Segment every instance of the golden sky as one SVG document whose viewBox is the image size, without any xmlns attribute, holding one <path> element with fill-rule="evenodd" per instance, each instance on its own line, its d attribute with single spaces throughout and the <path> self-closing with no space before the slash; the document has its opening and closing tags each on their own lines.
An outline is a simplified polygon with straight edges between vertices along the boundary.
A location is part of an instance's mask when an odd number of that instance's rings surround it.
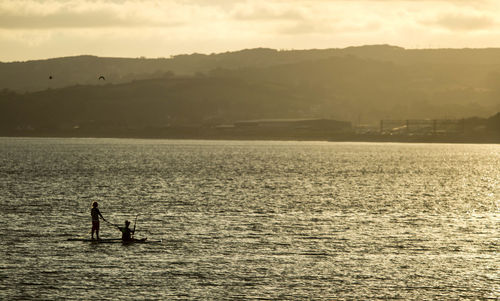
<svg viewBox="0 0 500 301">
<path fill-rule="evenodd" d="M 471 48 L 500 47 L 500 0 L 266 0 L 51 0 L 0 0 L 0 61 L 15 61 L 85 54 L 119 57 L 165 57 L 185 53 L 213 53 L 259 47 L 282 49 L 338 48 L 350 46 L 373 44 L 388 44 L 410 48 Z"/>
</svg>

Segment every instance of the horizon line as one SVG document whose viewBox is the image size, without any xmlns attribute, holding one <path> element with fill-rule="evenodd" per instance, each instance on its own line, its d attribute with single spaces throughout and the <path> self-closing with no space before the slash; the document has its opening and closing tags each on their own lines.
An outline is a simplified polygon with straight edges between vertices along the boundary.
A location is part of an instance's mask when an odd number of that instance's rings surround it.
<svg viewBox="0 0 500 301">
<path fill-rule="evenodd" d="M 21 60 L 14 60 L 8 61 L 0 60 L 0 63 L 6 64 L 13 63 L 24 63 L 38 61 L 44 61 L 68 58 L 87 57 L 91 57 L 107 59 L 145 59 L 149 60 L 168 59 L 173 59 L 178 56 L 203 55 L 205 56 L 216 55 L 231 53 L 235 53 L 254 50 L 270 50 L 278 52 L 297 51 L 316 51 L 339 50 L 343 50 L 351 48 L 376 47 L 382 47 L 393 48 L 407 51 L 420 50 L 489 50 L 500 49 L 500 47 L 439 47 L 417 48 L 406 48 L 401 46 L 389 44 L 365 44 L 361 45 L 355 45 L 344 47 L 316 48 L 277 48 L 265 47 L 243 48 L 235 50 L 230 50 L 219 52 L 197 52 L 185 53 L 171 54 L 167 56 L 148 57 L 144 56 L 128 57 L 124 56 L 109 56 L 105 55 L 101 56 L 96 54 L 76 54 L 64 56 L 50 57 Z"/>
</svg>

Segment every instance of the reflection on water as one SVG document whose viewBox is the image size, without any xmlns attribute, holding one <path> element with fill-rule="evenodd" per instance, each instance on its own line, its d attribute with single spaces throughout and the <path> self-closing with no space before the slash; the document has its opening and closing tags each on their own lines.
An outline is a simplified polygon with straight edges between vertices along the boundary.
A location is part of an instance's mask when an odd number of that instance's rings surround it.
<svg viewBox="0 0 500 301">
<path fill-rule="evenodd" d="M 7 299 L 218 299 L 461 299 L 499 299 L 500 150 L 499 145 L 445 145 L 409 144 L 134 140 L 106 139 L 18 139 L 0 138 L 0 200 L 2 204 L 0 260 L 0 299 Z M 68 242 L 67 237 L 90 237 L 90 204 L 99 200 L 102 215 L 116 224 L 134 218 L 138 212 L 137 236 L 164 240 L 161 244 L 124 245 Z M 102 222 L 101 237 L 119 237 L 119 232 Z"/>
</svg>

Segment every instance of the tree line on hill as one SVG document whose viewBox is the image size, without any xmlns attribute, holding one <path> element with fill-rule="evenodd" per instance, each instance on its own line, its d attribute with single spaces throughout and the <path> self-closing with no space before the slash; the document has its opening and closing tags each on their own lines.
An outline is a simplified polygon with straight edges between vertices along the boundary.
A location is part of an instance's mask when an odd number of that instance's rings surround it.
<svg viewBox="0 0 500 301">
<path fill-rule="evenodd" d="M 500 130 L 495 124 L 500 110 L 500 49 L 465 49 L 411 50 L 383 45 L 337 49 L 280 51 L 269 49 L 254 49 L 210 55 L 193 54 L 176 56 L 166 59 L 150 59 L 104 58 L 84 56 L 25 62 L 0 63 L 0 127 L 5 130 L 19 128 L 67 128 L 87 126 L 102 127 L 123 127 L 208 126 L 235 122 L 239 120 L 270 118 L 324 118 L 347 121 L 357 124 L 375 124 L 381 119 L 466 118 L 478 117 L 490 131 Z"/>
</svg>

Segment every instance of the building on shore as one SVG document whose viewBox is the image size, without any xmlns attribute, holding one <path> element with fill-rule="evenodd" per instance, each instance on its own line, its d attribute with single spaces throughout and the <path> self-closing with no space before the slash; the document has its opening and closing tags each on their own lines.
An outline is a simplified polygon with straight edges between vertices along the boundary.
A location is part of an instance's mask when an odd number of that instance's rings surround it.
<svg viewBox="0 0 500 301">
<path fill-rule="evenodd" d="M 297 129 L 312 130 L 345 131 L 350 131 L 352 127 L 350 122 L 340 121 L 329 119 L 258 119 L 254 120 L 248 120 L 238 121 L 234 123 L 234 127 L 239 128 L 258 128 L 265 129 L 263 128 L 276 129 Z"/>
</svg>

